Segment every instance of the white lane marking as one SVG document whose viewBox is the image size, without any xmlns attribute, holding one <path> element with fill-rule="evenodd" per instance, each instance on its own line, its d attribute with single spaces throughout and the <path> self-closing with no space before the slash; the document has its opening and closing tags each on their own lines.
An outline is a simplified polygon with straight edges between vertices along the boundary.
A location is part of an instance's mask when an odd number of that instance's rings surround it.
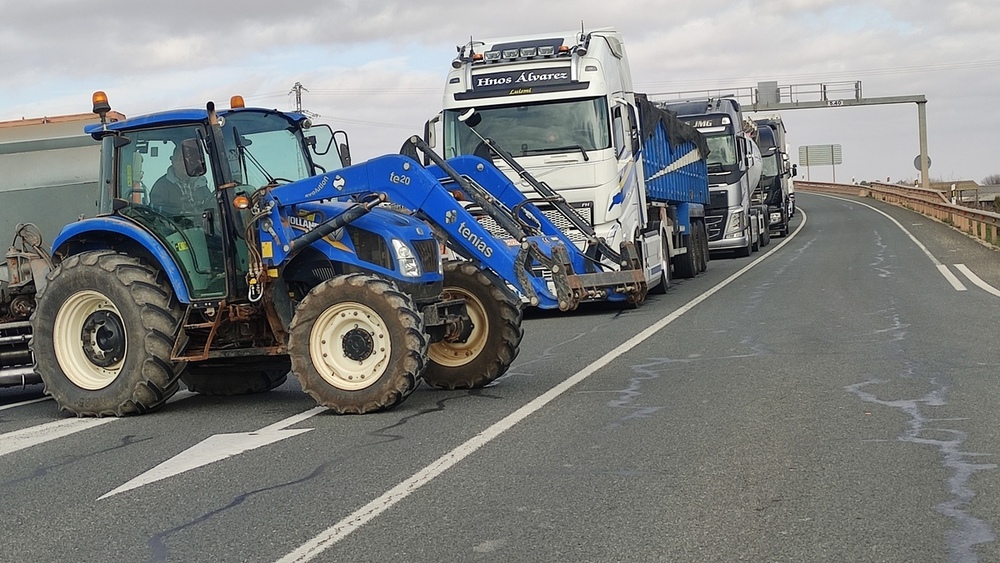
<svg viewBox="0 0 1000 563">
<path fill-rule="evenodd" d="M 967 291 L 966 286 L 943 264 L 938 264 L 937 268 L 956 291 Z"/>
<path fill-rule="evenodd" d="M 158 481 L 288 438 L 310 431 L 313 428 L 285 430 L 288 426 L 296 424 L 327 410 L 327 407 L 316 407 L 253 432 L 217 434 L 208 438 L 98 498 L 99 500 Z"/>
<path fill-rule="evenodd" d="M 51 397 L 43 397 L 34 399 L 6 405 L 0 406 L 0 410 L 4 410 L 18 407 L 40 402 L 50 400 L 52 400 Z"/>
<path fill-rule="evenodd" d="M 955 264 L 954 267 L 967 277 L 972 283 L 991 294 L 1000 297 L 1000 291 L 980 278 L 965 265 L 963 264 Z"/>
<path fill-rule="evenodd" d="M 104 424 L 120 420 L 120 418 L 110 417 L 106 418 L 66 418 L 10 432 L 0 435 L 0 457 L 24 449 L 38 445 Z M 166 402 L 169 403 L 176 402 L 196 395 L 189 391 L 179 391 Z M 8 407 L 19 406 L 49 399 L 44 398 L 6 406 Z"/>
<path fill-rule="evenodd" d="M 7 433 L 0 435 L 0 457 L 5 455 L 85 430 L 118 420 L 117 418 L 67 418 Z"/>
<path fill-rule="evenodd" d="M 896 219 L 884 212 L 870 205 L 854 200 L 826 194 L 813 193 L 813 195 L 835 199 L 864 206 L 882 215 L 887 218 L 906 234 L 924 253 L 932 262 L 956 291 L 964 291 L 968 289 L 955 276 L 927 249 L 925 245 L 921 242 Z"/>
<path fill-rule="evenodd" d="M 805 212 L 799 209 L 802 214 L 802 221 L 798 228 L 775 247 L 713 287 L 604 355 L 589 366 L 570 377 L 417 472 L 412 476 L 318 535 L 281 559 L 277 563 L 305 563 L 337 543 L 473 453 L 562 394 L 670 324 L 702 302 L 722 289 L 790 242 L 806 223 L 807 217 Z"/>
</svg>

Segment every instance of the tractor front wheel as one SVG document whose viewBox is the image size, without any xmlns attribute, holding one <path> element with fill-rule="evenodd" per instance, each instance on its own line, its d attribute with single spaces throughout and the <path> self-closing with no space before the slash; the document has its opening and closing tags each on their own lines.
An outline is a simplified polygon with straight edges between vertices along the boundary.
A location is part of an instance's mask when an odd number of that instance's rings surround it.
<svg viewBox="0 0 1000 563">
<path fill-rule="evenodd" d="M 402 402 L 415 388 L 426 364 L 428 339 L 421 316 L 411 298 L 390 281 L 372 275 L 355 273 L 326 280 L 313 288 L 299 304 L 290 325 L 288 346 L 292 371 L 299 380 L 304 391 L 314 398 L 319 405 L 325 406 L 339 414 L 362 414 L 391 408 Z"/>
<path fill-rule="evenodd" d="M 430 362 L 423 376 L 425 381 L 431 385 L 447 389 L 474 388 L 485 386 L 505 373 L 519 352 L 519 344 L 523 336 L 521 306 L 511 301 L 481 269 L 469 262 L 447 262 L 444 271 L 444 299 L 464 299 L 472 325 L 471 333 L 463 341 L 448 339 L 431 344 L 428 355 Z"/>
</svg>

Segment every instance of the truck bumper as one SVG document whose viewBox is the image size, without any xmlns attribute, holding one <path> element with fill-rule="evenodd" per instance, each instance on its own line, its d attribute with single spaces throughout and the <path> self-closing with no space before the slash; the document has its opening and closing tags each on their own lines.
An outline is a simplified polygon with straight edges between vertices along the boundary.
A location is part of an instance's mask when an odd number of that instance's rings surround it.
<svg viewBox="0 0 1000 563">
<path fill-rule="evenodd" d="M 708 246 L 710 251 L 720 250 L 735 250 L 745 248 L 749 245 L 748 236 L 739 236 L 741 237 L 714 241 L 709 241 Z"/>
</svg>

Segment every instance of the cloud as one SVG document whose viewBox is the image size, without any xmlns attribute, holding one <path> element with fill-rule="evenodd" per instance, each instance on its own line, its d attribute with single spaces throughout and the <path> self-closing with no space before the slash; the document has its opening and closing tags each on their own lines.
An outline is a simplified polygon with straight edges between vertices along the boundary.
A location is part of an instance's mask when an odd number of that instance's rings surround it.
<svg viewBox="0 0 1000 563">
<path fill-rule="evenodd" d="M 979 109 L 998 89 L 1000 4 L 983 0 L 944 2 L 928 0 L 705 0 L 701 1 L 635 0 L 625 10 L 604 0 L 549 1 L 541 11 L 535 2 L 463 3 L 441 0 L 420 2 L 300 1 L 288 9 L 275 9 L 274 1 L 214 2 L 179 0 L 165 4 L 54 0 L 0 1 L 4 16 L 0 23 L 0 119 L 86 112 L 92 90 L 107 90 L 115 107 L 130 115 L 181 107 L 196 107 L 240 93 L 251 103 L 290 110 L 295 104 L 288 92 L 297 81 L 305 85 L 304 106 L 349 132 L 358 158 L 396 151 L 406 135 L 419 131 L 425 119 L 440 109 L 443 83 L 456 47 L 469 39 L 542 33 L 612 25 L 623 31 L 637 90 L 657 93 L 728 88 L 754 88 L 759 81 L 776 80 L 784 87 L 819 88 L 819 83 L 850 85 L 859 80 L 866 98 L 926 94 L 932 173 L 977 179 L 1000 170 L 994 163 L 1000 117 Z M 913 177 L 912 160 L 917 148 L 914 107 L 881 106 L 876 108 L 786 112 L 791 143 L 842 143 L 845 157 L 844 173 L 860 177 Z"/>
</svg>

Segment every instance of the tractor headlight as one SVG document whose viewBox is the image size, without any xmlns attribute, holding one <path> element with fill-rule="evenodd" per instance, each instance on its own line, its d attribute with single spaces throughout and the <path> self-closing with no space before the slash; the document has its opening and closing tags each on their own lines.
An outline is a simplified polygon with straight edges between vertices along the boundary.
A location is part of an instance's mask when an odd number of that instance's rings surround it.
<svg viewBox="0 0 1000 563">
<path fill-rule="evenodd" d="M 392 244 L 396 260 L 401 274 L 407 277 L 419 277 L 421 272 L 419 261 L 411 249 L 405 243 L 398 239 L 392 239 Z"/>
</svg>

